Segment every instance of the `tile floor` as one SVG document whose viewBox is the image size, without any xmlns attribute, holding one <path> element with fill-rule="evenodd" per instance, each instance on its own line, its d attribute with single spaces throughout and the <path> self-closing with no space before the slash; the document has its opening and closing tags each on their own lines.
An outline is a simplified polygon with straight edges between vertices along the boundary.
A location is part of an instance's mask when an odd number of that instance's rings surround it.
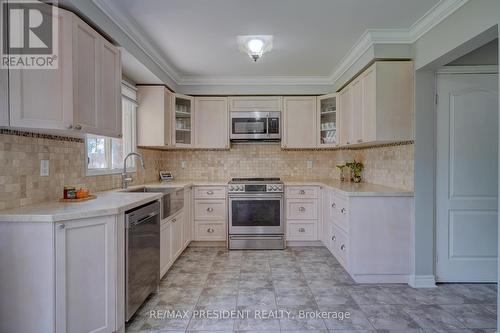
<svg viewBox="0 0 500 333">
<path fill-rule="evenodd" d="M 361 332 L 494 332 L 496 325 L 496 285 L 480 284 L 445 284 L 433 289 L 413 289 L 405 285 L 361 285 L 354 282 L 325 247 L 296 247 L 281 251 L 230 251 L 220 248 L 188 248 L 176 262 L 161 282 L 159 293 L 151 296 L 127 325 L 127 332 L 187 332 L 191 331 L 246 332 L 330 332 L 334 331 Z M 239 315 L 232 318 L 213 318 L 237 310 Z M 324 312 L 321 318 L 311 316 L 317 311 Z"/>
</svg>

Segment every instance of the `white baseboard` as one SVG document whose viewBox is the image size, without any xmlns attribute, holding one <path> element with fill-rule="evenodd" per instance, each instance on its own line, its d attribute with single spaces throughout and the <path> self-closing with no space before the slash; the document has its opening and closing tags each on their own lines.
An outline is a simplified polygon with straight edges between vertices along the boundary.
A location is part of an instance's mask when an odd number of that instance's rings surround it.
<svg viewBox="0 0 500 333">
<path fill-rule="evenodd" d="M 355 275 L 351 275 L 355 282 L 365 284 L 396 284 L 405 283 L 405 284 L 409 282 L 409 275 L 385 274 L 365 274 L 359 275 Z"/>
<path fill-rule="evenodd" d="M 287 247 L 303 247 L 307 246 L 316 247 L 320 247 L 324 246 L 322 242 L 320 241 L 287 241 L 286 243 Z"/>
<path fill-rule="evenodd" d="M 435 276 L 433 275 L 410 275 L 408 283 L 411 287 L 416 288 L 434 288 L 436 287 L 436 283 Z"/>
</svg>

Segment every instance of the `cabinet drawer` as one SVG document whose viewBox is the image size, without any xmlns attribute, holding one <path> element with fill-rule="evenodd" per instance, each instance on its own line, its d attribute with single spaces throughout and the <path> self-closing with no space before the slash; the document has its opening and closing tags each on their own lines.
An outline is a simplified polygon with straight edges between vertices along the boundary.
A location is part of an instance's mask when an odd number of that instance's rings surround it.
<svg viewBox="0 0 500 333">
<path fill-rule="evenodd" d="M 194 205 L 194 215 L 195 219 L 214 220 L 226 220 L 226 202 L 224 199 L 220 200 L 221 199 L 215 200 L 210 200 L 204 199 L 206 200 L 195 200 Z"/>
<path fill-rule="evenodd" d="M 213 221 L 195 221 L 195 240 L 200 241 L 222 241 L 226 240 L 226 225 L 224 221 L 215 222 Z"/>
<path fill-rule="evenodd" d="M 350 215 L 348 198 L 340 195 L 335 195 L 333 200 L 332 207 L 333 212 L 332 212 L 334 223 L 347 232 L 349 231 L 349 215 Z"/>
<path fill-rule="evenodd" d="M 317 222 L 305 221 L 287 221 L 287 241 L 313 241 L 317 240 Z"/>
<path fill-rule="evenodd" d="M 214 198 L 226 198 L 226 187 L 222 186 L 208 186 L 198 187 L 198 186 L 194 188 L 194 198 L 205 198 L 209 199 Z"/>
<path fill-rule="evenodd" d="M 286 197 L 289 198 L 318 198 L 319 196 L 319 190 L 320 190 L 318 186 L 286 186 Z"/>
<path fill-rule="evenodd" d="M 332 240 L 332 246 L 334 255 L 344 267 L 344 268 L 348 269 L 349 240 L 348 235 L 341 229 L 334 225 L 333 227 Z"/>
<path fill-rule="evenodd" d="M 288 219 L 318 219 L 318 202 L 315 198 L 310 200 L 287 200 L 287 204 L 286 209 Z"/>
</svg>

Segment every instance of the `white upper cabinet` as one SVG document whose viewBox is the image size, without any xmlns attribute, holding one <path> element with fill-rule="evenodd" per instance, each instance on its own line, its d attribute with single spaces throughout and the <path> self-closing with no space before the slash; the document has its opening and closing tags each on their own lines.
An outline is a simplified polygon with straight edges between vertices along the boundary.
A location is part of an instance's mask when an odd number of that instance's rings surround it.
<svg viewBox="0 0 500 333">
<path fill-rule="evenodd" d="M 313 96 L 292 96 L 283 98 L 284 109 L 283 112 L 283 128 L 282 147 L 287 148 L 315 148 L 317 145 L 317 111 L 316 107 L 317 97 Z"/>
<path fill-rule="evenodd" d="M 9 94 L 8 87 L 8 71 L 5 69 L 0 69 L 0 126 L 8 126 L 9 124 L 9 116 L 8 111 L 9 107 L 8 102 L 8 92 Z"/>
<path fill-rule="evenodd" d="M 339 145 L 338 126 L 338 110 L 337 106 L 338 98 L 337 94 L 330 94 L 322 96 L 318 96 L 317 101 L 317 105 L 318 113 L 317 117 L 318 123 L 318 147 L 334 147 Z"/>
<path fill-rule="evenodd" d="M 57 69 L 9 69 L 9 107 L 10 117 L 9 126 L 20 128 L 53 129 L 58 130 L 67 130 L 73 126 L 73 72 L 72 68 L 73 64 L 72 30 L 73 14 L 64 10 L 58 10 L 59 48 L 59 65 Z M 49 15 L 45 11 L 42 15 Z"/>
<path fill-rule="evenodd" d="M 383 143 L 400 141 L 412 139 L 413 87 L 413 72 L 412 61 L 381 61 L 376 62 L 362 73 L 346 87 L 340 91 L 341 145 Z"/>
<path fill-rule="evenodd" d="M 194 98 L 190 96 L 178 94 L 174 94 L 172 110 L 174 111 L 173 133 L 175 133 L 173 137 L 173 143 L 175 147 L 181 147 L 190 148 L 193 146 L 194 138 L 193 113 L 194 105 Z"/>
<path fill-rule="evenodd" d="M 138 146 L 162 147 L 172 147 L 172 137 L 173 121 L 174 117 L 172 113 L 173 100 L 173 94 L 163 86 L 139 86 L 137 92 L 138 96 L 137 129 L 137 142 Z"/>
<path fill-rule="evenodd" d="M 228 103 L 227 98 L 223 97 L 195 97 L 195 104 L 194 124 L 195 133 L 195 147 L 200 148 L 229 148 L 229 126 Z"/>
<path fill-rule="evenodd" d="M 350 140 L 351 136 L 351 130 L 352 130 L 351 126 L 352 120 L 351 122 L 352 112 L 352 93 L 351 86 L 346 86 L 339 94 L 340 110 L 339 114 L 340 122 L 339 127 L 340 141 L 340 145 L 345 146 L 351 144 Z"/>
<path fill-rule="evenodd" d="M 121 96 L 120 92 L 121 72 L 120 51 L 92 28 L 71 12 L 59 8 L 57 18 L 59 22 L 59 69 L 45 70 L 25 70 L 13 69 L 9 70 L 9 93 L 10 97 L 9 114 L 9 126 L 19 128 L 28 128 L 44 130 L 69 130 L 81 133 L 89 133 L 117 137 L 121 137 Z"/>
<path fill-rule="evenodd" d="M 236 97 L 229 97 L 229 111 L 241 111 L 245 112 L 254 111 L 281 111 L 282 107 L 282 97 L 278 96 L 240 96 Z"/>
</svg>

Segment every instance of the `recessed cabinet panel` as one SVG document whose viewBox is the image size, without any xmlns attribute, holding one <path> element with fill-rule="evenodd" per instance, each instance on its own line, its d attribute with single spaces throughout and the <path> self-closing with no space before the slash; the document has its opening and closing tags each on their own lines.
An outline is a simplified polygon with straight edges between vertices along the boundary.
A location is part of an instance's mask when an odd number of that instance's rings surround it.
<svg viewBox="0 0 500 333">
<path fill-rule="evenodd" d="M 139 103 L 137 115 L 137 138 L 138 146 L 163 147 L 172 147 L 172 139 L 173 123 L 174 117 L 172 113 L 173 95 L 169 90 L 162 86 L 139 86 L 137 91 Z"/>
<path fill-rule="evenodd" d="M 239 97 L 229 97 L 229 105 L 230 111 L 281 111 L 281 96 L 243 96 Z"/>
<path fill-rule="evenodd" d="M 229 148 L 229 131 L 227 98 L 223 97 L 195 97 L 195 133 L 195 146 L 198 148 Z"/>
<path fill-rule="evenodd" d="M 352 94 L 351 87 L 349 86 L 342 90 L 339 94 L 340 98 L 340 145 L 345 146 L 351 144 L 350 139 L 351 135 L 352 111 Z"/>
<path fill-rule="evenodd" d="M 316 97 L 303 96 L 297 96 L 295 97 L 284 97 L 283 100 L 284 108 L 283 115 L 283 131 L 282 146 L 285 148 L 314 148 L 317 144 L 317 120 Z"/>
</svg>

